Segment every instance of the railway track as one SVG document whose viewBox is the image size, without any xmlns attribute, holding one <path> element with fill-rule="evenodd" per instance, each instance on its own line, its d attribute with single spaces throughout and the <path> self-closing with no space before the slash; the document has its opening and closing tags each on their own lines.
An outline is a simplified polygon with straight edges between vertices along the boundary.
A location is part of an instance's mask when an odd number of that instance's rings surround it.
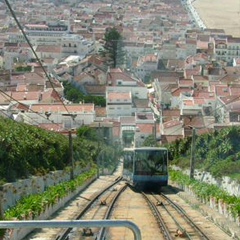
<svg viewBox="0 0 240 240">
<path fill-rule="evenodd" d="M 127 188 L 127 185 L 123 185 L 119 191 L 115 195 L 113 199 L 112 197 L 111 203 L 110 201 L 109 207 L 105 214 L 104 219 L 109 219 L 113 210 L 114 210 L 114 205 L 119 198 L 121 193 Z M 104 239 L 105 232 L 105 228 L 101 228 L 98 235 L 96 236 L 98 237 L 94 239 L 96 240 L 100 240 Z"/>
<path fill-rule="evenodd" d="M 67 207 L 59 211 L 53 216 L 52 216 L 51 220 L 78 220 L 82 219 L 88 212 L 96 206 L 103 205 L 103 202 L 105 202 L 112 197 L 110 197 L 114 189 L 117 184 L 121 183 L 121 177 L 109 177 L 109 180 L 103 179 L 104 180 L 99 179 L 89 186 L 89 188 L 84 191 L 86 193 L 80 193 L 79 196 L 72 200 Z M 44 239 L 51 240 L 60 240 L 69 239 L 75 236 L 75 230 L 71 228 L 66 229 L 52 228 L 46 229 L 36 229 L 30 234 L 22 240 Z M 87 229 L 83 229 L 87 235 L 88 231 Z"/>
<path fill-rule="evenodd" d="M 148 194 L 142 193 L 148 202 L 156 217 L 158 222 L 159 222 L 165 239 L 170 240 L 174 239 L 176 237 L 181 237 L 181 238 L 198 240 L 202 239 L 209 240 L 209 238 L 193 221 L 182 208 L 165 195 L 163 194 L 153 194 L 155 193 Z"/>
<path fill-rule="evenodd" d="M 175 193 L 168 194 L 158 193 L 148 193 L 136 190 L 132 187 L 124 192 L 116 205 L 112 219 L 124 220 L 123 219 L 132 221 L 138 225 L 141 231 L 143 240 L 147 240 L 149 239 L 154 240 L 165 239 L 170 240 L 175 239 L 208 240 L 230 239 L 232 238 L 222 231 L 210 221 L 205 218 L 197 211 L 193 209 L 187 204 Z M 110 228 L 105 239 L 110 240 L 118 239 L 125 240 L 133 239 L 131 232 L 127 229 Z M 165 191 L 169 193 L 169 190 Z"/>
<path fill-rule="evenodd" d="M 129 186 L 121 195 L 119 200 L 116 204 L 113 212 L 110 219 L 123 220 L 128 220 L 133 222 L 141 228 L 142 239 L 149 240 L 149 239 L 153 240 L 157 240 L 161 239 L 161 232 L 157 223 L 146 201 L 143 197 L 141 193 L 130 187 Z M 105 235 L 105 239 L 109 240 L 118 239 L 125 240 L 129 240 L 133 239 L 132 233 L 128 229 L 124 228 L 113 228 L 108 229 Z"/>
<path fill-rule="evenodd" d="M 106 213 L 104 212 L 108 211 L 108 208 L 112 208 L 112 202 L 116 197 L 122 190 L 123 189 L 119 187 L 119 184 L 121 180 L 120 176 L 117 180 L 105 188 L 99 191 L 91 200 L 78 214 L 78 215 L 75 220 L 101 220 L 106 219 Z M 79 236 L 88 237 L 88 239 L 95 239 L 98 235 L 99 230 L 98 228 L 90 229 L 91 228 L 75 229 L 69 228 L 65 230 L 64 230 L 55 238 L 56 240 L 75 239 L 79 239 Z"/>
<path fill-rule="evenodd" d="M 117 200 L 121 193 L 125 190 L 126 186 L 127 185 L 119 184 L 118 185 L 113 187 L 113 188 L 108 189 L 104 194 L 101 194 L 101 198 L 97 199 L 96 200 L 92 205 L 91 207 L 86 210 L 84 214 L 81 214 L 81 217 L 78 219 L 91 221 L 92 220 L 104 220 L 108 219 L 110 214 L 113 209 L 114 204 Z M 83 239 L 94 240 L 92 239 L 97 240 L 104 239 L 105 228 L 86 228 L 82 229 L 75 229 L 70 232 L 65 233 L 61 238 L 57 238 L 57 239 L 62 240 L 68 239 L 75 240 Z"/>
<path fill-rule="evenodd" d="M 74 210 L 70 209 L 70 206 L 67 207 L 68 219 L 65 214 L 59 213 L 59 218 L 53 216 L 53 220 L 80 220 L 99 220 L 103 219 L 122 220 L 127 220 L 132 222 L 140 228 L 143 240 L 176 239 L 182 238 L 185 239 L 206 239 L 213 240 L 226 239 L 231 239 L 210 222 L 206 223 L 207 220 L 198 212 L 194 210 L 175 193 L 174 194 L 170 187 L 165 188 L 164 194 L 145 193 L 137 190 L 131 187 L 127 188 L 126 182 L 115 176 L 115 178 L 111 177 L 106 181 L 106 177 L 101 177 L 88 188 L 85 193 L 80 194 L 70 205 L 74 205 Z M 57 229 L 43 229 L 23 240 L 67 240 L 101 240 L 99 239 L 111 240 L 115 239 L 128 240 L 134 239 L 133 234 L 128 228 L 111 227 L 109 228 L 97 228 Z M 187 213 L 188 218 L 183 216 Z"/>
</svg>

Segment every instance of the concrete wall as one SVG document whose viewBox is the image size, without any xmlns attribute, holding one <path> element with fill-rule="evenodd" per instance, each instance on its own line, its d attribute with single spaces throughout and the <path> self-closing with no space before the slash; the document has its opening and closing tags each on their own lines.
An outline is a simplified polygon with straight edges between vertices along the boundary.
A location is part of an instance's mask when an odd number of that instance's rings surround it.
<svg viewBox="0 0 240 240">
<path fill-rule="evenodd" d="M 230 179 L 230 177 L 224 176 L 223 175 L 222 179 L 216 179 L 208 172 L 203 172 L 196 170 L 195 170 L 194 174 L 194 178 L 197 180 L 211 184 L 217 185 L 220 188 L 224 190 L 230 194 L 230 195 L 234 195 L 238 197 L 240 197 L 240 184 L 237 182 Z"/>
<path fill-rule="evenodd" d="M 225 176 L 224 176 L 220 179 L 216 179 L 208 172 L 206 172 L 198 170 L 195 169 L 194 173 L 194 177 L 195 179 L 209 184 L 213 184 L 224 190 L 231 195 L 236 195 L 234 196 L 240 197 L 240 184 L 237 182 L 230 179 L 229 177 Z M 175 166 L 173 166 L 172 169 L 175 170 L 179 170 L 183 172 L 184 174 L 189 175 L 191 175 L 190 174 L 189 170 L 185 170 L 183 171 L 179 168 Z"/>
<path fill-rule="evenodd" d="M 20 180 L 16 182 L 3 184 L 0 189 L 0 216 L 9 208 L 15 205 L 18 200 L 25 196 L 41 193 L 47 189 L 48 187 L 56 185 L 62 182 L 65 182 L 70 180 L 70 172 L 68 171 L 53 171 L 55 172 L 50 172 L 49 174 L 42 176 L 32 176 L 31 178 L 27 179 Z M 74 170 L 74 175 L 76 176 L 87 170 L 79 167 L 77 169 L 77 166 Z"/>
<path fill-rule="evenodd" d="M 69 201 L 72 199 L 87 187 L 91 182 L 95 180 L 95 177 L 87 182 L 82 186 L 81 186 L 73 192 L 64 198 L 59 200 L 57 203 L 52 206 L 49 206 L 39 217 L 34 219 L 35 220 L 44 220 L 49 219 L 50 216 L 58 210 L 66 205 L 68 201 Z M 8 229 L 7 233 L 5 235 L 5 239 L 8 240 L 20 240 L 27 236 L 30 232 L 34 230 L 35 229 L 27 228 L 22 228 L 18 229 Z M 34 220 L 32 219 L 25 219 L 28 220 Z"/>
</svg>

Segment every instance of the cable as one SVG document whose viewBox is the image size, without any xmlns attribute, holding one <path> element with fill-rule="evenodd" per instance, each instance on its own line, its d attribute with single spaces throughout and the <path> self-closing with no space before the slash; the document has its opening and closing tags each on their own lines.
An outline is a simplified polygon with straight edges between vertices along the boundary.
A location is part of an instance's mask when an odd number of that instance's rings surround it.
<svg viewBox="0 0 240 240">
<path fill-rule="evenodd" d="M 30 42 L 24 31 L 15 14 L 11 7 L 10 2 L 9 4 L 8 0 L 5 0 L 6 3 L 8 8 L 12 15 L 14 19 L 22 33 L 24 37 L 32 51 L 34 55 L 44 72 L 47 78 L 48 79 L 53 90 L 55 90 L 58 95 L 59 98 L 65 109 L 68 113 L 71 117 L 71 115 L 64 103 L 60 95 L 55 89 L 51 79 L 50 78 L 42 64 L 42 63 L 37 55 Z"/>
<path fill-rule="evenodd" d="M 22 106 L 26 106 L 27 109 L 36 114 L 47 120 L 52 123 L 57 125 L 59 124 L 55 123 L 47 118 L 45 117 L 43 116 L 45 115 L 39 114 L 40 113 L 34 111 L 29 108 L 29 105 L 27 105 L 23 103 L 22 103 L 15 99 L 11 96 L 2 90 L 0 88 L 0 92 L 4 98 L 5 97 L 7 100 L 11 99 L 19 104 L 24 105 Z M 38 124 L 39 126 L 39 122 L 38 122 L 29 116 L 26 117 L 28 117 Z"/>
<path fill-rule="evenodd" d="M 0 112 L 8 118 L 12 120 L 14 120 L 10 117 L 12 116 L 10 116 L 2 109 L 0 109 Z"/>
</svg>

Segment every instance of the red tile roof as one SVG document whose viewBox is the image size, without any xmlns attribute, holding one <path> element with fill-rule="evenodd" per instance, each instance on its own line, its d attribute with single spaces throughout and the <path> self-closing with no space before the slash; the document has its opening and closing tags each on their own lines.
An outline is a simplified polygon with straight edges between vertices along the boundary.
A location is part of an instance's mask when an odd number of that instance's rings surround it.
<svg viewBox="0 0 240 240">
<path fill-rule="evenodd" d="M 170 121 L 163 123 L 164 129 L 171 128 L 177 126 L 182 126 L 182 122 L 178 120 L 170 120 Z"/>
<path fill-rule="evenodd" d="M 185 94 L 186 93 L 190 94 L 191 96 L 193 94 L 193 90 L 190 88 L 185 87 L 181 87 L 180 89 L 180 87 L 176 89 L 173 89 L 172 94 L 172 96 L 176 96 L 174 97 L 180 96 L 181 93 Z"/>
<path fill-rule="evenodd" d="M 137 126 L 140 132 L 141 133 L 145 134 L 149 134 L 149 135 L 154 133 L 154 124 L 149 124 L 145 123 L 141 124 L 139 123 L 135 126 Z"/>
<path fill-rule="evenodd" d="M 41 92 L 40 91 L 34 92 L 23 92 L 25 91 L 21 92 L 20 91 L 16 92 L 12 92 L 12 94 L 11 95 L 13 99 L 18 101 L 29 100 L 33 100 L 38 101 L 40 97 Z"/>
<path fill-rule="evenodd" d="M 229 96 L 230 94 L 230 88 L 226 85 L 216 85 L 215 88 L 215 92 L 217 96 L 221 96 L 221 97 L 225 96 Z"/>
<path fill-rule="evenodd" d="M 106 112 L 106 108 L 104 107 L 95 107 L 96 117 L 106 117 L 107 116 Z"/>
<path fill-rule="evenodd" d="M 128 74 L 124 72 L 120 69 L 116 68 L 118 69 L 111 69 L 107 76 L 107 81 L 110 82 L 111 82 L 111 86 L 117 86 L 118 84 L 117 85 L 117 80 L 122 80 L 124 82 L 135 82 L 133 83 L 138 85 L 137 86 L 145 87 L 145 85 L 144 83 L 133 78 Z"/>
<path fill-rule="evenodd" d="M 131 93 L 129 92 L 122 93 L 118 92 L 108 92 L 108 102 L 115 101 L 123 101 L 128 100 L 126 101 L 131 101 Z"/>
<path fill-rule="evenodd" d="M 66 109 L 67 109 L 69 113 L 85 113 L 83 112 L 89 113 L 93 113 L 94 111 L 94 104 L 71 104 L 65 105 L 58 103 L 60 104 L 34 104 L 31 106 L 31 110 L 35 112 L 49 112 L 49 111 L 57 113 L 59 112 L 62 113 L 67 113 Z"/>
</svg>

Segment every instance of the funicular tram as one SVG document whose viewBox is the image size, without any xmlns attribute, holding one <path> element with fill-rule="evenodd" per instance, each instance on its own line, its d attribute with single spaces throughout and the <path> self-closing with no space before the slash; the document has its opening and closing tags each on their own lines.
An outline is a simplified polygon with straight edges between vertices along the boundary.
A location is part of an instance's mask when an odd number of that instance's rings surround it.
<svg viewBox="0 0 240 240">
<path fill-rule="evenodd" d="M 140 147 L 136 148 L 135 147 L 131 148 L 124 148 L 123 178 L 130 183 L 135 186 L 146 189 L 151 188 L 158 189 L 162 186 L 168 186 L 168 149 L 163 147 Z"/>
</svg>

